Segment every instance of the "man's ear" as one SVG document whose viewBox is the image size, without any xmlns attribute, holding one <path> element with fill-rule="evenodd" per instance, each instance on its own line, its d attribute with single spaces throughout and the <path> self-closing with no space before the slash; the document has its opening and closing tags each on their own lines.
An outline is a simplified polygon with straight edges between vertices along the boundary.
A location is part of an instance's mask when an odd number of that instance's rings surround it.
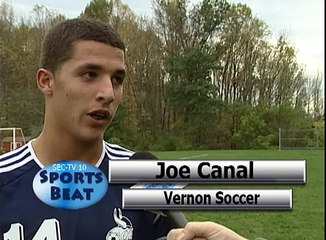
<svg viewBox="0 0 326 240">
<path fill-rule="evenodd" d="M 52 72 L 46 69 L 42 68 L 40 68 L 37 73 L 36 75 L 36 79 L 38 88 L 42 91 L 44 95 L 52 95 L 53 87 L 54 76 Z"/>
</svg>

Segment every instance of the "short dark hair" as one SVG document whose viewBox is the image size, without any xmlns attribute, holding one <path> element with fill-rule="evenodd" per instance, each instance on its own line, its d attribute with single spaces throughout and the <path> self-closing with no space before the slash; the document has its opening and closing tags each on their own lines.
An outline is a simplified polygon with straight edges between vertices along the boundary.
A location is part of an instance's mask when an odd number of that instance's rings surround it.
<svg viewBox="0 0 326 240">
<path fill-rule="evenodd" d="M 49 30 L 44 39 L 42 46 L 40 61 L 40 67 L 47 69 L 53 72 L 58 69 L 60 65 L 70 58 L 73 53 L 74 43 L 84 40 L 92 40 L 106 44 L 111 45 L 109 46 L 120 48 L 125 52 L 125 45 L 117 32 L 109 25 L 101 21 L 93 19 L 79 18 L 67 20 L 59 23 Z"/>
</svg>

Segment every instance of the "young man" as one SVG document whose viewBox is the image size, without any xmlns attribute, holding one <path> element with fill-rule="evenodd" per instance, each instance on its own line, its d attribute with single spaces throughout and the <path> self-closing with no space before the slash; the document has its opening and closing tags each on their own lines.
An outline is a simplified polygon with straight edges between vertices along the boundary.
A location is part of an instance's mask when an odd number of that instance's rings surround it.
<svg viewBox="0 0 326 240">
<path fill-rule="evenodd" d="M 35 139 L 19 149 L 1 156 L 0 167 L 0 239 L 8 239 L 4 237 L 14 233 L 15 226 L 21 226 L 24 239 L 31 240 L 38 233 L 44 230 L 48 232 L 47 240 L 52 239 L 72 240 L 77 239 L 104 239 L 122 224 L 119 220 L 128 222 L 129 236 L 126 231 L 116 232 L 116 240 L 121 234 L 121 239 L 154 239 L 167 235 L 170 228 L 165 219 L 157 219 L 155 214 L 143 211 L 121 211 L 121 185 L 112 185 L 102 199 L 92 206 L 76 210 L 70 210 L 51 207 L 39 200 L 33 191 L 32 185 L 34 177 L 41 168 L 55 162 L 66 159 L 79 160 L 99 167 L 103 172 L 107 173 L 109 159 L 127 159 L 134 153 L 119 146 L 110 144 L 103 141 L 104 132 L 112 120 L 121 101 L 122 95 L 122 86 L 126 74 L 125 65 L 125 45 L 115 31 L 105 24 L 94 20 L 75 19 L 63 22 L 51 29 L 44 40 L 39 69 L 36 76 L 38 87 L 45 96 L 45 115 L 43 132 Z M 122 238 L 123 233 L 127 236 Z"/>
<path fill-rule="evenodd" d="M 18 149 L 0 156 L 0 239 L 11 240 L 15 239 L 38 240 L 71 240 L 78 239 L 85 240 L 101 239 L 124 240 L 133 239 L 152 240 L 166 236 L 171 229 L 169 220 L 147 211 L 127 211 L 121 209 L 121 191 L 124 185 L 110 185 L 109 189 L 101 200 L 89 207 L 77 209 L 62 209 L 47 205 L 36 196 L 33 190 L 33 181 L 36 174 L 45 167 L 61 160 L 79 160 L 96 166 L 107 175 L 108 159 L 129 159 L 133 152 L 117 145 L 110 144 L 103 141 L 104 132 L 113 118 L 122 99 L 123 83 L 126 74 L 125 65 L 125 47 L 123 42 L 114 30 L 109 26 L 97 20 L 77 19 L 71 19 L 63 22 L 52 28 L 46 36 L 43 45 L 39 69 L 36 76 L 38 87 L 45 97 L 45 116 L 43 130 L 39 136 L 24 146 Z"/>
</svg>

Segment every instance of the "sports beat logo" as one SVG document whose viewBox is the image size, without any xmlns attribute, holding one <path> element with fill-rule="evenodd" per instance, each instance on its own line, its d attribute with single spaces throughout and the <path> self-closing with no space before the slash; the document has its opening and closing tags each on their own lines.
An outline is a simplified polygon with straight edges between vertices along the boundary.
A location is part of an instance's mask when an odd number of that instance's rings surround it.
<svg viewBox="0 0 326 240">
<path fill-rule="evenodd" d="M 108 188 L 107 179 L 103 172 L 99 168 L 81 161 L 69 160 L 62 160 L 64 161 L 57 162 L 41 169 L 35 176 L 33 182 L 33 189 L 38 198 L 45 203 L 56 208 L 73 209 L 85 208 L 92 205 L 102 199 L 106 193 Z"/>
</svg>

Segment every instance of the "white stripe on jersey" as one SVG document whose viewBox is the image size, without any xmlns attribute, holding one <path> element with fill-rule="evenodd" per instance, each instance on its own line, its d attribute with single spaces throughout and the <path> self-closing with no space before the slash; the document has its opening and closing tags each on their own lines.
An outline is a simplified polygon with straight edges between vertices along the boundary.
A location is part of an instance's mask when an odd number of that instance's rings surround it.
<svg viewBox="0 0 326 240">
<path fill-rule="evenodd" d="M 130 159 L 130 156 L 132 156 L 132 154 L 129 156 L 125 156 L 123 157 L 119 156 L 119 157 L 111 155 L 107 150 L 105 151 L 107 155 L 109 158 L 110 159 Z"/>
<path fill-rule="evenodd" d="M 106 153 L 110 159 L 129 159 L 134 153 L 134 152 L 120 146 L 119 145 L 111 144 L 106 143 L 105 150 Z M 114 150 L 113 148 L 114 146 Z M 120 150 L 117 150 L 118 149 Z"/>
<path fill-rule="evenodd" d="M 8 164 L 15 162 L 18 160 L 23 160 L 23 157 L 30 152 L 27 144 L 23 146 L 12 151 L 6 153 L 0 156 L 0 167 L 1 167 Z M 21 153 L 16 156 L 13 155 L 15 155 L 23 149 L 24 148 L 25 148 Z M 10 159 L 4 160 L 1 159 L 8 158 Z M 15 156 L 14 157 L 9 157 L 11 156 Z"/>
<path fill-rule="evenodd" d="M 22 166 L 34 159 L 33 154 L 30 150 L 29 145 L 31 143 L 27 143 L 27 144 L 21 147 L 10 152 L 4 154 L 0 156 L 0 173 L 3 172 L 7 172 L 13 170 Z M 110 144 L 106 142 L 104 142 L 105 150 L 105 152 L 110 159 L 129 159 L 134 153 L 134 152 L 118 145 L 114 144 Z M 16 154 L 23 149 L 24 148 L 25 148 L 22 152 L 17 155 Z M 101 155 L 100 159 L 99 164 L 103 158 Z M 30 154 L 28 153 L 32 154 L 27 157 L 23 156 Z M 8 159 L 1 161 L 1 159 L 5 159 L 3 158 L 8 158 Z M 14 157 L 9 157 L 12 156 Z"/>
<path fill-rule="evenodd" d="M 33 157 L 32 156 L 28 156 L 28 157 L 24 159 L 20 159 L 22 160 L 14 164 L 4 167 L 0 167 L 0 173 L 7 172 L 8 172 L 15 169 L 20 167 L 33 160 Z"/>
<path fill-rule="evenodd" d="M 118 155 L 121 150 L 121 152 L 123 151 L 128 153 L 129 155 L 129 153 L 134 154 L 134 152 L 130 150 L 119 145 L 113 144 L 112 144 L 105 142 L 107 147 L 109 148 L 111 152 L 117 151 L 117 153 Z M 115 150 L 118 149 L 120 150 Z"/>
</svg>

